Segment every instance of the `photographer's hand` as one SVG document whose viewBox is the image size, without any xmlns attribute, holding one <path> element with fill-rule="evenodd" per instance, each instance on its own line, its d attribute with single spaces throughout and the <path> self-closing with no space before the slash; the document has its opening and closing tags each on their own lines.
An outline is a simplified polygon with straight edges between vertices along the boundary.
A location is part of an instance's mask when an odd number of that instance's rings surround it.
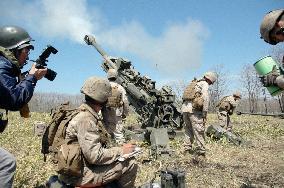
<svg viewBox="0 0 284 188">
<path fill-rule="evenodd" d="M 39 80 L 43 78 L 47 72 L 47 68 L 42 69 L 38 69 L 34 66 L 37 64 L 34 63 L 31 68 L 29 72 L 30 75 L 34 75 L 37 80 Z"/>
</svg>

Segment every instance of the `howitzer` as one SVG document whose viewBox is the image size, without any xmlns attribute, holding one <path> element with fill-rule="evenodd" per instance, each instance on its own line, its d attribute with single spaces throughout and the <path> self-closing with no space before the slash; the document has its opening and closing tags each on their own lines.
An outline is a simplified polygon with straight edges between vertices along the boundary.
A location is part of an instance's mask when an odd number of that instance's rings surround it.
<svg viewBox="0 0 284 188">
<path fill-rule="evenodd" d="M 239 115 L 245 114 L 250 115 L 265 116 L 269 116 L 279 118 L 284 119 L 284 113 L 272 114 L 261 113 L 257 113 L 243 112 L 237 111 L 236 114 Z"/>
<path fill-rule="evenodd" d="M 95 47 L 97 51 L 101 54 L 104 59 L 102 66 L 103 70 L 106 72 L 111 68 L 117 70 L 118 74 L 116 82 L 124 87 L 127 93 L 130 105 L 134 108 L 135 112 L 139 115 L 140 122 L 142 123 L 141 127 L 144 128 L 148 127 L 161 128 L 167 128 L 169 133 L 172 132 L 174 135 L 174 129 L 182 127 L 182 118 L 179 105 L 176 101 L 174 92 L 172 90 L 169 86 L 163 86 L 160 90 L 156 89 L 155 85 L 155 81 L 151 80 L 149 77 L 140 75 L 140 73 L 134 69 L 133 64 L 129 60 L 122 58 L 116 58 L 108 56 L 106 52 L 97 44 L 94 37 L 87 34 L 84 39 L 87 44 Z"/>
</svg>

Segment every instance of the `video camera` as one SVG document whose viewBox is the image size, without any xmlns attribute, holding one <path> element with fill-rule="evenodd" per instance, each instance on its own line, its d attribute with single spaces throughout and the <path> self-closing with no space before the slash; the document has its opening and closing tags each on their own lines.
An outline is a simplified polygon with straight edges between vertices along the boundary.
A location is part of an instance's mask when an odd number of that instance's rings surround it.
<svg viewBox="0 0 284 188">
<path fill-rule="evenodd" d="M 46 62 L 48 61 L 47 59 L 50 55 L 51 53 L 55 54 L 59 51 L 53 47 L 54 46 L 48 45 L 47 46 L 43 51 L 39 57 L 35 62 L 36 62 L 36 68 L 39 69 L 43 69 L 47 66 Z M 56 72 L 50 69 L 47 69 L 47 72 L 45 76 L 44 77 L 49 80 L 52 81 L 54 80 L 57 74 Z"/>
</svg>

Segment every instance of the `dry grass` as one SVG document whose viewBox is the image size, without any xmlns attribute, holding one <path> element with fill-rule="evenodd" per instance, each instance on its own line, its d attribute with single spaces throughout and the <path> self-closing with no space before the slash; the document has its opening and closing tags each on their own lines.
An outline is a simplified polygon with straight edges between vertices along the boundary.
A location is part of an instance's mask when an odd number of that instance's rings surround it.
<svg viewBox="0 0 284 188">
<path fill-rule="evenodd" d="M 153 161 L 142 165 L 142 158 L 148 155 L 145 147 L 145 154 L 138 159 L 139 167 L 138 176 L 136 180 L 138 186 L 148 181 L 153 178 L 159 169 L 169 167 L 178 167 L 186 170 L 186 180 L 188 187 L 239 187 L 243 185 L 254 185 L 257 187 L 284 187 L 284 120 L 270 117 L 248 116 L 233 116 L 232 120 L 236 131 L 242 135 L 246 140 L 250 140 L 251 144 L 248 146 L 239 147 L 229 144 L 224 139 L 218 142 L 207 139 L 207 159 L 197 164 L 193 163 L 191 154 L 184 156 L 181 151 L 182 139 L 177 139 L 171 142 L 171 146 L 175 151 L 172 158 L 168 159 Z M 48 122 L 49 118 L 48 114 L 32 113 L 31 119 L 20 119 L 18 113 L 10 113 L 10 123 L 6 131 L 0 136 L 0 145 L 15 155 L 17 159 L 17 170 L 14 185 L 16 187 L 36 187 L 44 183 L 49 176 L 55 173 L 52 168 L 51 163 L 43 163 L 43 157 L 40 153 L 40 148 L 41 142 L 40 138 L 33 135 L 33 125 L 34 121 L 44 121 Z M 216 122 L 216 115 L 210 115 L 208 124 Z M 128 122 L 135 122 L 132 116 Z"/>
</svg>

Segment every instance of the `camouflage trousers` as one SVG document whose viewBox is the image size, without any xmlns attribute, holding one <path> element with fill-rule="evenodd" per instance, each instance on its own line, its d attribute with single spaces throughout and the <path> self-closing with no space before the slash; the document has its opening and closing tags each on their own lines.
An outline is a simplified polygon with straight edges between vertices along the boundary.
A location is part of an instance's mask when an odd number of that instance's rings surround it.
<svg viewBox="0 0 284 188">
<path fill-rule="evenodd" d="M 89 165 L 84 167 L 83 176 L 83 177 L 79 179 L 75 177 L 66 176 L 60 175 L 60 180 L 66 183 L 78 186 L 84 185 L 86 187 L 92 187 L 109 183 L 115 180 L 124 188 L 134 188 L 135 186 L 135 181 L 137 173 L 138 166 L 135 161 L 135 159 L 129 159 L 122 162 L 117 161 L 117 162 L 107 165 Z"/>
<path fill-rule="evenodd" d="M 125 138 L 123 133 L 123 129 L 124 125 L 121 117 L 117 116 L 116 117 L 116 121 L 114 122 L 109 122 L 107 126 L 107 129 L 109 133 L 113 136 L 116 143 L 120 145 L 124 143 L 125 143 Z"/>
<path fill-rule="evenodd" d="M 185 123 L 184 129 L 185 131 L 184 145 L 183 143 L 184 149 L 185 151 L 188 150 L 192 149 L 192 145 L 195 140 L 196 143 L 198 152 L 203 153 L 205 153 L 205 134 L 204 136 L 205 128 L 205 124 L 204 120 L 202 116 L 202 112 L 198 112 L 200 111 L 192 113 L 186 112 L 183 113 L 183 119 Z"/>
<path fill-rule="evenodd" d="M 219 119 L 219 124 L 223 129 L 224 127 L 227 131 L 231 131 L 232 129 L 232 125 L 230 119 L 230 117 L 227 111 L 217 111 L 218 121 Z"/>
</svg>

